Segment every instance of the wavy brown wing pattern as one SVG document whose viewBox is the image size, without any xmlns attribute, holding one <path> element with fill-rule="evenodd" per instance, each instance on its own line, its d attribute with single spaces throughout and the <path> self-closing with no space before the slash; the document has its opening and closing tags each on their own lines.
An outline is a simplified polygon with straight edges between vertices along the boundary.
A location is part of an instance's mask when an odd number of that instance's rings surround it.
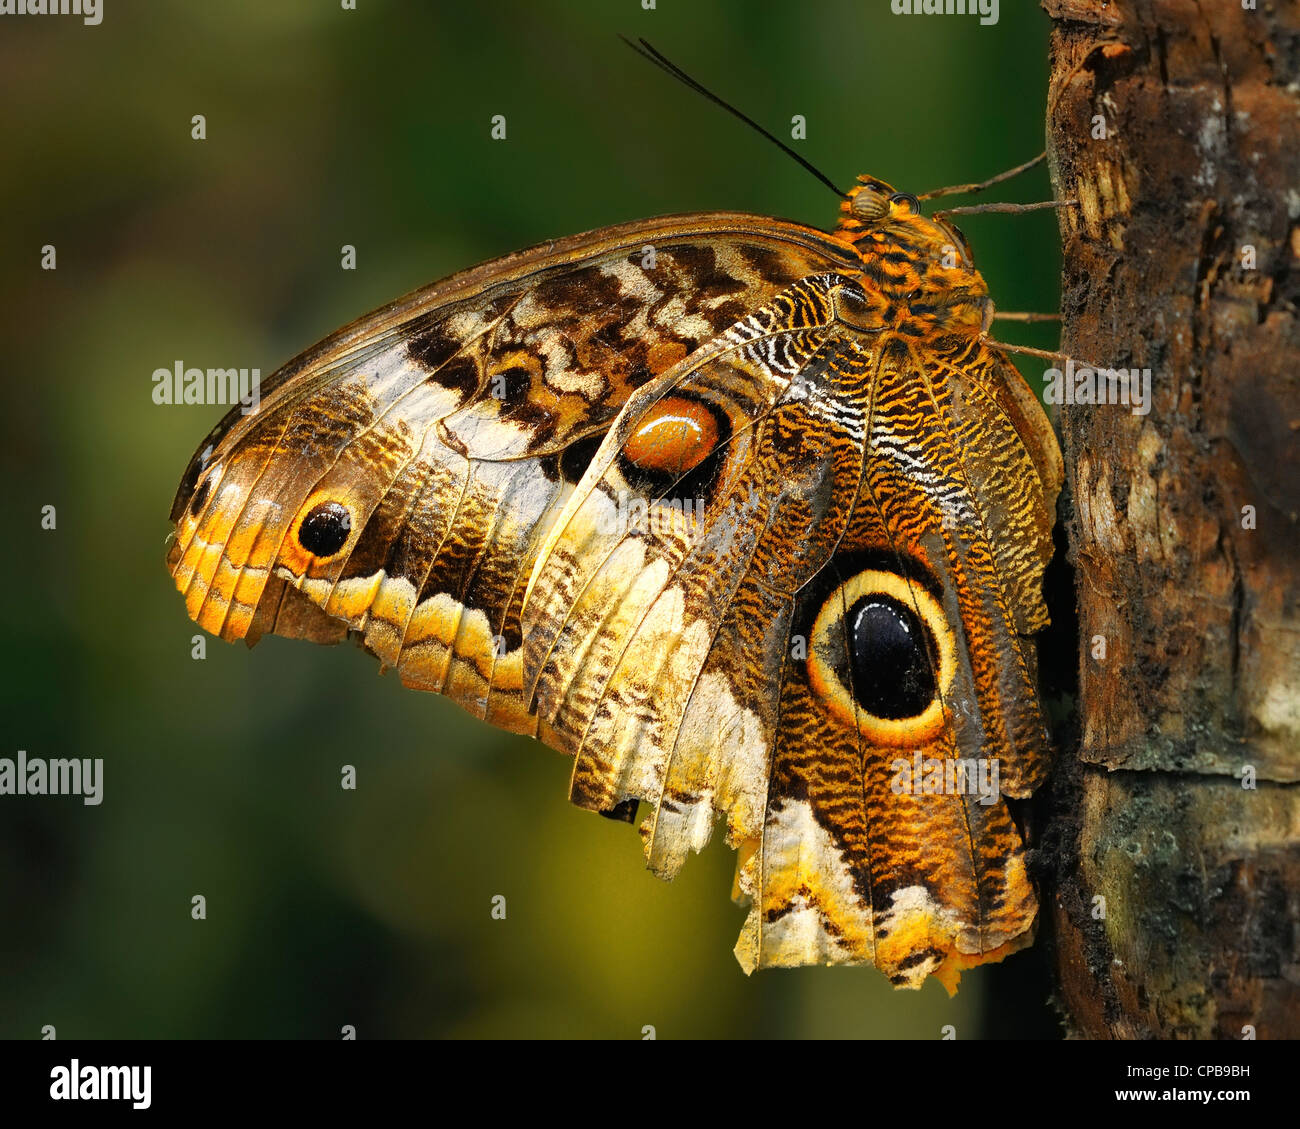
<svg viewBox="0 0 1300 1129">
<path fill-rule="evenodd" d="M 799 277 L 821 270 L 844 250 L 816 231 L 766 223 L 760 231 L 747 216 L 668 219 L 597 232 L 527 251 L 450 278 L 359 320 L 286 366 L 266 383 L 259 412 L 245 418 L 236 408 L 206 441 L 186 472 L 172 510 L 177 531 L 168 562 L 192 619 L 221 638 L 255 640 L 264 632 L 335 642 L 351 631 L 408 685 L 445 693 L 478 716 L 515 731 L 533 732 L 536 726 L 521 695 L 519 610 L 538 544 L 583 469 L 583 461 L 633 391 Z"/>
<path fill-rule="evenodd" d="M 606 229 L 490 263 L 413 294 L 337 333 L 274 376 L 256 414 L 231 413 L 196 454 L 177 494 L 169 565 L 193 619 L 229 640 L 272 633 L 332 642 L 351 634 L 411 686 L 443 692 L 480 717 L 573 755 L 572 802 L 607 814 L 649 805 L 640 829 L 650 868 L 667 878 L 707 842 L 719 817 L 739 857 L 735 896 L 751 906 L 736 952 L 742 966 L 872 962 L 898 985 L 916 987 L 933 973 L 952 990 L 961 968 L 1000 957 L 1031 940 L 1036 908 L 1019 834 L 1003 797 L 1028 796 L 1045 772 L 1046 739 L 1036 697 L 1032 634 L 1047 622 L 1040 591 L 1060 477 L 1059 454 L 1040 408 L 1013 368 L 964 322 L 982 320 L 986 291 L 972 267 L 957 282 L 976 312 L 930 314 L 945 325 L 923 334 L 894 290 L 925 294 L 916 278 L 892 282 L 891 259 L 796 224 L 719 212 Z"/>
<path fill-rule="evenodd" d="M 963 968 L 1008 954 L 1029 941 L 1036 908 L 1020 838 L 1001 795 L 1028 796 L 1047 767 L 1030 650 L 1019 634 L 1046 619 L 1037 582 L 1050 550 L 1051 465 L 1046 486 L 999 397 L 1014 371 L 992 352 L 960 340 L 921 366 L 909 340 L 863 321 L 849 277 L 828 274 L 804 280 L 632 397 L 548 536 L 524 608 L 524 666 L 552 744 L 575 754 L 571 799 L 597 811 L 645 798 L 653 808 L 641 828 L 650 868 L 670 878 L 725 815 L 729 843 L 741 852 L 735 893 L 752 907 L 736 952 L 743 966 L 873 962 L 898 985 L 917 986 L 932 973 L 952 987 Z M 626 457 L 633 438 L 667 401 L 708 403 L 728 439 L 691 473 L 655 483 Z M 987 793 L 897 788 L 918 757 L 921 763 L 999 763 L 1000 791 Z M 865 608 L 925 635 L 929 662 L 901 686 L 879 664 L 907 662 L 897 645 L 860 626 Z M 628 495 L 652 499 L 639 527 L 624 520 Z"/>
</svg>

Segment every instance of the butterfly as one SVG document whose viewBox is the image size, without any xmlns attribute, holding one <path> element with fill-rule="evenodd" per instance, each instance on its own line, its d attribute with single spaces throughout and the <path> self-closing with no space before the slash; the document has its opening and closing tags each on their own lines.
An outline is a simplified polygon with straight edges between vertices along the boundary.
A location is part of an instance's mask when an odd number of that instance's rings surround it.
<svg viewBox="0 0 1300 1129">
<path fill-rule="evenodd" d="M 1008 799 L 1030 796 L 1048 769 L 1048 740 L 1037 696 L 1033 636 L 1049 622 L 1041 589 L 1063 464 L 1039 401 L 988 334 L 993 304 L 960 231 L 882 181 L 863 175 L 846 195 L 831 233 L 789 221 L 725 212 L 663 217 L 565 238 L 483 264 L 407 295 L 337 331 L 268 378 L 254 413 L 235 408 L 206 438 L 184 472 L 173 506 L 168 566 L 192 619 L 220 638 L 254 643 L 268 633 L 331 644 L 351 636 L 410 687 L 441 693 L 493 726 L 534 736 L 573 759 L 569 798 L 580 807 L 635 822 L 653 873 L 671 879 L 721 822 L 739 860 L 732 896 L 750 907 L 735 952 L 742 967 L 872 963 L 897 986 L 918 987 L 931 974 L 953 991 L 962 969 L 1007 956 L 1032 940 L 1037 903 Z"/>
</svg>

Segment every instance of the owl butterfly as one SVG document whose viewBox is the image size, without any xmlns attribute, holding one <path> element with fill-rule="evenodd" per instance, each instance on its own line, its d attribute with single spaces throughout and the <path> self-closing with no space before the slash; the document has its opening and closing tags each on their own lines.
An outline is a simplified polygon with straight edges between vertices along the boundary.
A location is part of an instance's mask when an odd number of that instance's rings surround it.
<svg viewBox="0 0 1300 1129">
<path fill-rule="evenodd" d="M 1000 958 L 1030 941 L 1036 908 L 1020 835 L 1003 798 L 1029 796 L 1047 768 L 1031 635 L 1048 623 L 1040 588 L 1061 474 L 1060 454 L 1041 408 L 1003 352 L 985 338 L 991 300 L 960 233 L 881 181 L 864 176 L 847 195 L 834 233 L 744 213 L 695 214 L 617 226 L 547 244 L 460 273 L 376 310 L 294 359 L 265 383 L 257 412 L 232 411 L 194 455 L 177 492 L 168 564 L 191 617 L 209 632 L 251 644 L 266 632 L 328 643 L 352 636 L 411 687 L 443 693 L 489 724 L 533 736 L 573 758 L 569 798 L 581 807 L 634 820 L 637 800 L 649 805 L 639 828 L 650 869 L 667 879 L 708 842 L 719 817 L 739 858 L 733 895 L 751 907 L 735 952 L 743 968 L 872 962 L 897 985 L 916 987 L 931 973 L 952 989 L 962 968 Z M 996 794 L 968 786 L 992 765 Z"/>
</svg>

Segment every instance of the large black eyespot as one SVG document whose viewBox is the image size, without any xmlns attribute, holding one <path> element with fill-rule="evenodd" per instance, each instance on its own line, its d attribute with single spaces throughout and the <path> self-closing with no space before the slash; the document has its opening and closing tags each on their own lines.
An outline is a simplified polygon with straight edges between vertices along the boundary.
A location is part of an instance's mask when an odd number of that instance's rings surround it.
<svg viewBox="0 0 1300 1129">
<path fill-rule="evenodd" d="M 895 720 L 917 717 L 929 706 L 936 693 L 936 648 L 928 629 L 911 610 L 890 596 L 876 593 L 861 598 L 847 613 L 852 691 L 855 697 L 868 712 L 877 717 Z"/>
<path fill-rule="evenodd" d="M 914 574 L 874 561 L 818 596 L 820 606 L 808 641 L 807 670 L 811 689 L 826 709 L 845 726 L 856 729 L 873 745 L 917 748 L 933 740 L 947 723 L 956 672 L 956 636 L 940 601 L 942 593 Z"/>
<path fill-rule="evenodd" d="M 330 557 L 339 551 L 347 541 L 351 530 L 351 517 L 347 508 L 339 502 L 329 501 L 318 504 L 303 518 L 298 531 L 298 541 L 303 549 L 317 557 Z"/>
</svg>

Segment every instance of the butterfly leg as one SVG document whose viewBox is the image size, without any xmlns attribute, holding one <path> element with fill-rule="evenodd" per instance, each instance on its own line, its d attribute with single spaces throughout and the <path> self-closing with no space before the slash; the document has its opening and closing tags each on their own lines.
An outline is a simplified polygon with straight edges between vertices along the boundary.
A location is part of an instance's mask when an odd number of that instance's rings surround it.
<svg viewBox="0 0 1300 1129">
<path fill-rule="evenodd" d="M 1029 161 L 981 182 L 951 186 L 930 191 L 919 196 L 921 200 L 937 198 L 942 196 L 980 192 L 992 186 L 1010 179 L 1037 166 L 1045 161 L 1047 155 L 1046 150 Z"/>
<path fill-rule="evenodd" d="M 965 206 L 942 210 L 934 213 L 932 218 L 938 219 L 956 215 L 966 215 L 990 213 L 1017 214 L 1025 214 L 1042 210 L 1072 207 L 1079 205 L 1077 200 L 1056 201 L 1056 200 L 1024 204 L 1004 202 Z"/>
</svg>

